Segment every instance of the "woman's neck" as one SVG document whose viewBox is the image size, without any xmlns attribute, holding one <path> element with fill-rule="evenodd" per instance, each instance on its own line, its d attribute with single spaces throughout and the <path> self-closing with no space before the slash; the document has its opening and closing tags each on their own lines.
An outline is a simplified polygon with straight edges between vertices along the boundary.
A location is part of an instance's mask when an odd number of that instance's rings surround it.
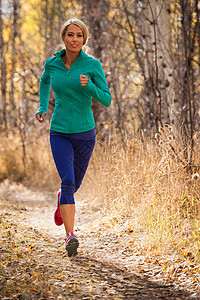
<svg viewBox="0 0 200 300">
<path fill-rule="evenodd" d="M 76 61 L 78 57 L 80 52 L 78 53 L 74 53 L 68 52 L 66 51 L 64 58 L 63 56 L 64 60 L 63 60 L 65 64 L 68 68 L 70 68 L 72 64 Z"/>
</svg>

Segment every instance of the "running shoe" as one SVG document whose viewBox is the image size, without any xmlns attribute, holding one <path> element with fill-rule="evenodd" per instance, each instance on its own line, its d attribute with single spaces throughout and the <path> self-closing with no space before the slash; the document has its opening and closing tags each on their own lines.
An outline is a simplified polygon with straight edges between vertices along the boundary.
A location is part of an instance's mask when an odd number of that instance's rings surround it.
<svg viewBox="0 0 200 300">
<path fill-rule="evenodd" d="M 74 235 L 71 231 L 65 239 L 66 247 L 66 248 L 69 257 L 74 256 L 78 255 L 77 254 L 77 249 L 79 245 L 79 243 L 76 235 Z"/>
<path fill-rule="evenodd" d="M 58 196 L 58 201 L 57 208 L 54 214 L 54 219 L 55 223 L 57 226 L 61 226 L 63 223 L 63 222 L 60 211 L 60 205 L 59 203 L 61 191 L 59 189 Z"/>
</svg>

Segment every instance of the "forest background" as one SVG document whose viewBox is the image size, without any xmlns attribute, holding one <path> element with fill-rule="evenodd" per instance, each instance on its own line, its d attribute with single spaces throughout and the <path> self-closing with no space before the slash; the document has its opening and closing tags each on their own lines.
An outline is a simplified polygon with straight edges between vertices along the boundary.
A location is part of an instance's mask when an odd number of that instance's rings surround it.
<svg viewBox="0 0 200 300">
<path fill-rule="evenodd" d="M 64 0 L 0 0 L 0 118 L 0 182 L 8 180 L 22 183 L 27 186 L 50 191 L 58 189 L 59 181 L 51 156 L 48 138 L 49 123 L 54 106 L 54 95 L 51 90 L 48 115 L 42 125 L 36 122 L 35 116 L 39 103 L 39 83 L 45 60 L 63 47 L 59 34 L 62 25 L 68 18 L 80 18 L 88 25 L 90 33 L 89 48 L 90 54 L 101 60 L 112 96 L 112 105 L 106 109 L 93 100 L 93 110 L 96 122 L 97 142 L 87 175 L 86 184 L 99 197 L 96 205 L 110 214 L 116 220 L 127 224 L 127 230 L 144 233 L 147 247 L 155 252 L 176 253 L 193 261 L 200 261 L 200 180 L 199 176 L 200 160 L 199 148 L 200 100 L 200 1 L 196 0 L 120 0 Z"/>
</svg>

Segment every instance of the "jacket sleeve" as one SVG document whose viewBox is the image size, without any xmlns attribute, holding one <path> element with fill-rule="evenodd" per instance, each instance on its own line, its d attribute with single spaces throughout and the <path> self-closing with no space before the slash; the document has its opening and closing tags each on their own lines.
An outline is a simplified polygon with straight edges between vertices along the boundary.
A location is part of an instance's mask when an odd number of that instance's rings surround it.
<svg viewBox="0 0 200 300">
<path fill-rule="evenodd" d="M 43 112 L 45 112 L 47 113 L 49 101 L 50 89 L 50 79 L 48 67 L 47 62 L 45 62 L 43 74 L 42 74 L 39 87 L 39 96 L 40 106 L 37 112 L 37 114 L 42 115 Z"/>
<path fill-rule="evenodd" d="M 100 62 L 100 61 L 97 60 L 95 66 L 94 65 L 93 78 L 93 82 L 89 79 L 88 83 L 87 84 L 84 88 L 97 100 L 103 105 L 107 107 L 111 104 L 111 96 L 106 80 L 102 66 Z"/>
</svg>

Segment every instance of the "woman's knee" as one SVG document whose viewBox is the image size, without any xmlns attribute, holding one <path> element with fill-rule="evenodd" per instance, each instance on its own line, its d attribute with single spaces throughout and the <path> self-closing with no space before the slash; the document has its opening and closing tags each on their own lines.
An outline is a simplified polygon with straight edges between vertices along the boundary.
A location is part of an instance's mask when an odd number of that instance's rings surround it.
<svg viewBox="0 0 200 300">
<path fill-rule="evenodd" d="M 61 183 L 61 192 L 60 201 L 60 205 L 65 204 L 75 204 L 74 198 L 75 186 L 73 185 L 68 185 Z"/>
</svg>

